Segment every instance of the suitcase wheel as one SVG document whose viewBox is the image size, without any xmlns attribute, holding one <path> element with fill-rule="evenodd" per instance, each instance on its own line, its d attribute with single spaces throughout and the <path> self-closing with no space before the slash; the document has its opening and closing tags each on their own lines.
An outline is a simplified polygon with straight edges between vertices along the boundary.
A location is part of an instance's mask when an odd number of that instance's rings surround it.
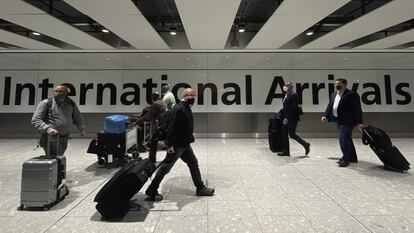
<svg viewBox="0 0 414 233">
<path fill-rule="evenodd" d="M 24 205 L 22 204 L 16 209 L 19 211 L 25 210 L 24 209 Z"/>
<path fill-rule="evenodd" d="M 101 158 L 98 158 L 98 164 L 101 165 L 105 165 L 105 159 Z"/>
<path fill-rule="evenodd" d="M 138 158 L 139 156 L 139 152 L 133 152 L 132 154 L 133 158 Z"/>
</svg>

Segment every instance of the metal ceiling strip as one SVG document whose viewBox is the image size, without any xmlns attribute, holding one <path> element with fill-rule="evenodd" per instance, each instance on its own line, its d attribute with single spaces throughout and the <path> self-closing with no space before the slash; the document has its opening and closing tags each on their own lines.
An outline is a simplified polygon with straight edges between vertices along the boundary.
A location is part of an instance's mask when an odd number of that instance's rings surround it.
<svg viewBox="0 0 414 233">
<path fill-rule="evenodd" d="M 358 18 L 353 21 L 309 43 L 303 46 L 304 49 L 330 49 L 360 38 L 408 20 L 413 17 L 414 1 L 412 0 L 394 0 L 371 12 Z"/>
<path fill-rule="evenodd" d="M 264 49 L 279 48 L 327 16 L 350 1 L 351 0 L 290 0 L 288 1 L 283 1 L 281 5 L 277 9 L 261 29 L 250 42 L 247 47 L 249 49 Z"/>
</svg>

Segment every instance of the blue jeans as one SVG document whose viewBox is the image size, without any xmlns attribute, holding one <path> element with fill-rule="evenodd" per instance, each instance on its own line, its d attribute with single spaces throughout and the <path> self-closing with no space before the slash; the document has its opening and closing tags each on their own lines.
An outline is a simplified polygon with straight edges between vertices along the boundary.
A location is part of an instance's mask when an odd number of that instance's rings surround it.
<svg viewBox="0 0 414 233">
<path fill-rule="evenodd" d="M 342 159 L 349 162 L 356 162 L 358 161 L 356 152 L 354 144 L 352 138 L 352 133 L 353 127 L 345 125 L 337 124 L 338 131 L 338 135 L 340 147 L 343 155 Z"/>
</svg>

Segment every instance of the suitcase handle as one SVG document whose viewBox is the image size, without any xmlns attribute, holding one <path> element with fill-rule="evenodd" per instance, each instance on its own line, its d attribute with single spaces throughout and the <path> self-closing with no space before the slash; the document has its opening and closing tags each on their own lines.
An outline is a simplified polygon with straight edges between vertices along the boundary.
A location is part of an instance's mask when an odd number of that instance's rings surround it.
<svg viewBox="0 0 414 233">
<path fill-rule="evenodd" d="M 55 141 L 56 143 L 56 156 L 59 155 L 60 155 L 60 138 L 59 134 L 53 135 L 56 136 L 56 140 L 51 140 L 51 135 L 47 134 L 47 143 L 46 156 L 48 157 L 52 157 L 50 150 L 50 146 L 52 141 Z"/>
</svg>

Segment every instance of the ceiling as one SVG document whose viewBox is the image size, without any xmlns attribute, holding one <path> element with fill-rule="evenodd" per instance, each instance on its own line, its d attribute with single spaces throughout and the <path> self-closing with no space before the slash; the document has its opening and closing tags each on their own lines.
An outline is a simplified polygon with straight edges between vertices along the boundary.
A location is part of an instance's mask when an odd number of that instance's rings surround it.
<svg viewBox="0 0 414 233">
<path fill-rule="evenodd" d="M 221 50 L 226 49 L 265 50 L 288 49 L 300 50 L 339 49 L 349 50 L 368 49 L 397 49 L 406 50 L 414 48 L 414 0 L 174 0 L 16 0 L 0 0 L 0 51 L 25 49 L 38 50 L 174 50 Z M 171 30 L 177 31 L 177 35 L 170 35 Z M 239 32 L 243 27 L 245 32 Z M 306 34 L 313 31 L 312 35 Z"/>
</svg>

